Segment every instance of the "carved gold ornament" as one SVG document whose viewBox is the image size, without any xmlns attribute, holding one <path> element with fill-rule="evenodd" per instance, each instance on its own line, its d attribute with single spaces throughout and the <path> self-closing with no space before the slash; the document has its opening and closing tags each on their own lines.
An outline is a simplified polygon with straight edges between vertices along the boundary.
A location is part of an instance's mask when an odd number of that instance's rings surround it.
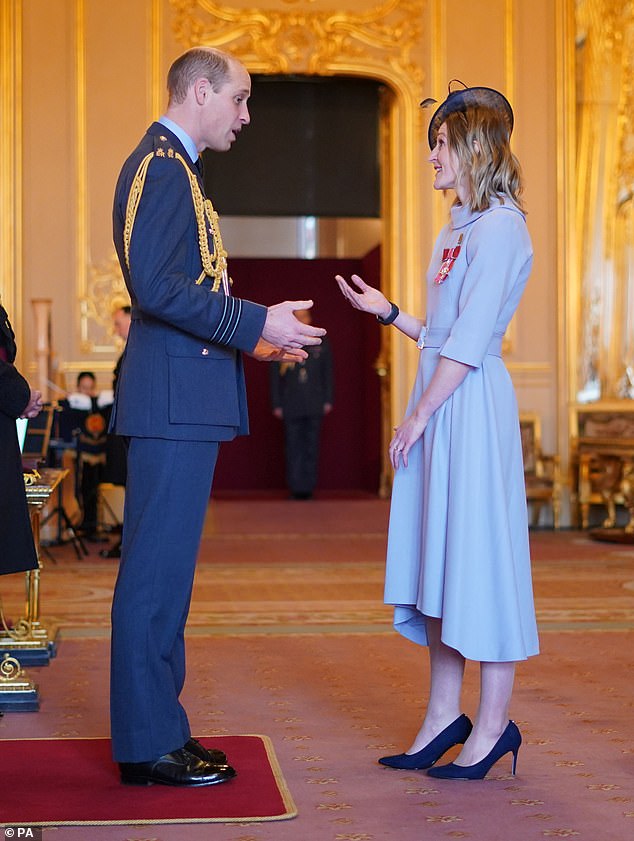
<svg viewBox="0 0 634 841">
<path fill-rule="evenodd" d="M 257 8 L 239 8 L 235 4 L 230 7 L 210 0 L 170 0 L 174 10 L 173 29 L 178 40 L 185 45 L 206 44 L 229 50 L 243 61 L 252 72 L 281 73 L 302 73 L 328 75 L 357 68 L 365 73 L 373 66 L 378 77 L 393 75 L 408 77 L 420 86 L 422 75 L 421 67 L 412 60 L 411 53 L 421 36 L 423 4 L 418 0 L 389 0 L 360 11 L 357 1 L 346 8 L 333 9 L 332 5 L 304 0 L 285 0 L 293 9 L 285 10 L 262 4 Z"/>
</svg>

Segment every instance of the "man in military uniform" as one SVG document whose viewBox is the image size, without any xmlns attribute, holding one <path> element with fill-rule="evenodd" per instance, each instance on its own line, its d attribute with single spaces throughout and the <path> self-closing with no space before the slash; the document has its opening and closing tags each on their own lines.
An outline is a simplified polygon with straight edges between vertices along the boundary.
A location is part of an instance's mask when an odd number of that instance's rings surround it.
<svg viewBox="0 0 634 841">
<path fill-rule="evenodd" d="M 328 341 L 324 339 L 321 345 L 308 348 L 308 358 L 297 363 L 274 363 L 270 368 L 270 389 L 273 414 L 284 422 L 285 436 L 286 480 L 292 498 L 302 500 L 311 499 L 318 477 L 319 441 L 323 417 L 331 411 L 333 402 L 332 358 Z M 298 317 L 307 324 L 311 323 L 310 309 L 296 313 Z"/>
<path fill-rule="evenodd" d="M 184 630 L 190 601 L 195 565 L 219 444 L 248 431 L 241 350 L 263 360 L 298 361 L 307 357 L 302 346 L 319 344 L 325 331 L 299 322 L 293 312 L 313 305 L 311 301 L 285 302 L 269 308 L 232 296 L 217 215 L 204 193 L 197 157 L 205 148 L 226 152 L 249 120 L 250 77 L 240 61 L 207 47 L 191 49 L 175 61 L 168 73 L 169 102 L 165 116 L 152 125 L 124 165 L 116 187 L 113 216 L 115 245 L 131 300 L 132 323 L 120 371 L 111 424 L 112 431 L 129 438 L 128 463 L 121 562 L 112 608 L 111 716 L 113 751 L 124 783 L 196 786 L 224 782 L 236 775 L 221 752 L 205 750 L 193 737 L 179 697 L 185 678 Z"/>
</svg>

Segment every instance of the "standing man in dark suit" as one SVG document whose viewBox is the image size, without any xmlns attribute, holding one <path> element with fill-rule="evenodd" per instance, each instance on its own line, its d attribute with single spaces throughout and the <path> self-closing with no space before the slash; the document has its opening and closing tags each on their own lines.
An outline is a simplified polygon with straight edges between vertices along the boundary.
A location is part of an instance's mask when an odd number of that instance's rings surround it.
<svg viewBox="0 0 634 841">
<path fill-rule="evenodd" d="M 285 438 L 286 480 L 292 498 L 300 500 L 311 499 L 317 482 L 319 458 L 319 442 L 322 422 L 325 415 L 331 413 L 333 402 L 332 358 L 328 341 L 324 339 L 321 345 L 309 348 L 307 359 L 297 363 L 274 363 L 270 369 L 270 389 L 273 414 L 284 422 Z M 312 323 L 310 309 L 296 313 L 298 318 L 308 324 Z"/>
<path fill-rule="evenodd" d="M 128 463 L 121 562 L 112 608 L 111 720 L 114 759 L 120 764 L 122 782 L 135 784 L 208 785 L 229 780 L 236 774 L 219 751 L 209 751 L 192 738 L 187 716 L 179 700 L 185 677 L 184 631 L 190 601 L 195 565 L 219 444 L 249 430 L 240 350 L 263 360 L 299 361 L 307 356 L 302 346 L 319 344 L 326 331 L 298 322 L 293 311 L 312 306 L 311 301 L 285 302 L 269 308 L 232 296 L 216 212 L 204 193 L 197 157 L 205 148 L 226 152 L 250 120 L 247 104 L 251 89 L 249 75 L 239 60 L 207 47 L 191 49 L 175 61 L 168 73 L 169 102 L 166 115 L 151 126 L 123 167 L 116 188 L 113 217 L 115 244 L 132 304 L 132 323 L 119 377 L 112 418 L 112 431 L 129 438 Z"/>
<path fill-rule="evenodd" d="M 16 350 L 15 337 L 5 309 L 0 304 L 0 575 L 37 569 L 38 562 L 26 497 L 21 457 L 16 425 L 17 418 L 35 418 L 42 409 L 41 392 L 32 389 L 14 365 Z"/>
</svg>

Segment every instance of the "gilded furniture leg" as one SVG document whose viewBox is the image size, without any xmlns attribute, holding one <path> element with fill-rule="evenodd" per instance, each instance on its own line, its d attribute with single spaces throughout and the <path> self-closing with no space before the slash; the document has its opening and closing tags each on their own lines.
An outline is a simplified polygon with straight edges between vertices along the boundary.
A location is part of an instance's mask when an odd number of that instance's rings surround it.
<svg viewBox="0 0 634 841">
<path fill-rule="evenodd" d="M 629 519 L 625 527 L 626 534 L 634 534 L 634 459 L 630 459 L 624 462 L 622 479 L 621 484 L 621 492 L 623 497 L 624 503 L 629 515 Z"/>
<path fill-rule="evenodd" d="M 579 508 L 581 517 L 581 529 L 588 529 L 590 504 L 589 501 L 591 491 L 590 482 L 590 460 L 588 454 L 581 454 L 579 462 L 578 495 Z"/>
</svg>

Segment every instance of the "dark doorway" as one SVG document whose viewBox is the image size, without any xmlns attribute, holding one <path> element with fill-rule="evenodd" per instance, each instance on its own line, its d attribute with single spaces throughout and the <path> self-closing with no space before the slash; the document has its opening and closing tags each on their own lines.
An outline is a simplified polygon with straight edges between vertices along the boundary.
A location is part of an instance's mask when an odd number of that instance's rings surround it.
<svg viewBox="0 0 634 841">
<path fill-rule="evenodd" d="M 327 328 L 333 355 L 334 379 L 334 410 L 323 419 L 317 492 L 378 491 L 380 470 L 380 406 L 379 379 L 373 368 L 379 349 L 379 326 L 376 320 L 351 308 L 343 299 L 334 279 L 337 272 L 347 277 L 356 272 L 373 285 L 379 284 L 380 252 L 378 248 L 362 260 L 276 260 L 240 259 L 229 261 L 235 294 L 259 302 L 272 303 L 284 300 L 314 299 L 314 323 Z M 250 434 L 221 447 L 214 485 L 215 492 L 232 491 L 285 491 L 283 426 L 271 413 L 267 364 L 245 357 L 250 423 Z"/>
<path fill-rule="evenodd" d="M 381 217 L 380 172 L 380 102 L 383 86 L 375 80 L 345 77 L 289 76 L 252 76 L 251 124 L 243 131 L 228 154 L 205 152 L 205 186 L 223 225 L 250 224 L 256 219 L 260 233 L 267 217 L 301 221 L 323 219 L 335 224 L 359 225 Z M 380 246 L 371 245 L 340 246 L 340 240 L 289 258 L 287 249 L 266 257 L 249 250 L 248 236 L 237 236 L 229 246 L 229 266 L 234 295 L 268 305 L 285 300 L 314 299 L 313 322 L 328 329 L 334 368 L 334 409 L 323 421 L 317 492 L 378 492 L 380 472 L 380 383 L 373 366 L 379 351 L 379 327 L 376 320 L 351 308 L 342 298 L 333 276 L 358 273 L 372 285 L 380 285 Z M 216 492 L 285 491 L 283 424 L 271 414 L 268 366 L 245 357 L 251 434 L 221 448 L 214 485 Z"/>
<path fill-rule="evenodd" d="M 228 154 L 204 151 L 206 190 L 220 215 L 255 216 L 380 217 L 379 99 L 382 86 L 374 80 L 342 77 L 276 76 L 256 76 L 252 77 L 252 93 L 249 103 L 251 122 L 241 133 Z"/>
</svg>

